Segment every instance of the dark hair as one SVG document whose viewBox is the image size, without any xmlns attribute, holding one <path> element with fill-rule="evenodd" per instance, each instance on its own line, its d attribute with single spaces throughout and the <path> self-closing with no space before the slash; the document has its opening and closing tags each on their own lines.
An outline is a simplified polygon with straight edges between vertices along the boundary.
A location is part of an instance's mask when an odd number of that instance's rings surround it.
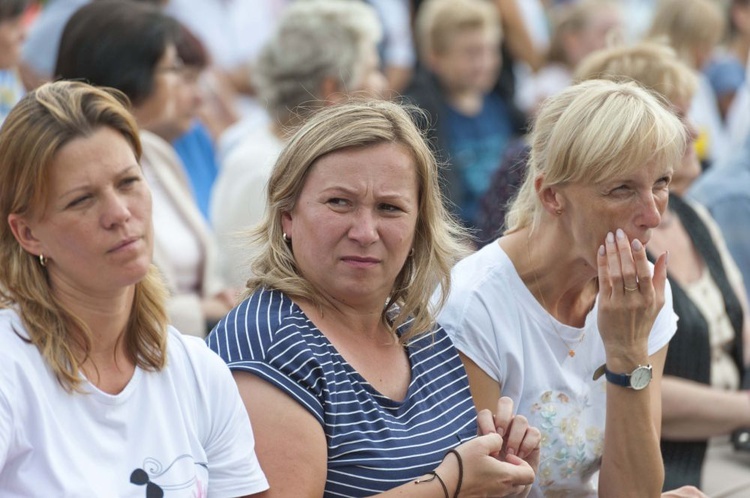
<svg viewBox="0 0 750 498">
<path fill-rule="evenodd" d="M 0 22 L 10 19 L 16 18 L 22 15 L 29 6 L 30 0 L 0 0 Z"/>
<path fill-rule="evenodd" d="M 193 32 L 181 23 L 179 36 L 176 47 L 178 56 L 186 66 L 194 67 L 199 69 L 203 69 L 209 65 L 209 57 L 205 47 L 199 38 L 197 38 Z"/>
<path fill-rule="evenodd" d="M 70 18 L 63 31 L 54 74 L 59 79 L 82 79 L 94 85 L 116 88 L 126 94 L 134 106 L 138 106 L 152 94 L 156 64 L 163 56 L 168 45 L 177 43 L 179 35 L 179 25 L 177 21 L 163 13 L 157 7 L 145 3 L 116 0 L 103 0 L 84 5 Z"/>
</svg>

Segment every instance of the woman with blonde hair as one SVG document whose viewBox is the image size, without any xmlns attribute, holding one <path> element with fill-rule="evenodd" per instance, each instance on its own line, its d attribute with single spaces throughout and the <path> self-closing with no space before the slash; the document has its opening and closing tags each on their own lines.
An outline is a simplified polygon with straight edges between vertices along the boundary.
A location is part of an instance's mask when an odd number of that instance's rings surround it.
<svg viewBox="0 0 750 498">
<path fill-rule="evenodd" d="M 524 494 L 537 466 L 539 432 L 522 417 L 514 417 L 510 399 L 496 400 L 492 408 L 477 415 L 471 400 L 465 373 L 452 343 L 435 321 L 429 298 L 436 286 L 449 287 L 451 266 L 463 252 L 462 231 L 445 211 L 440 197 L 435 159 L 408 113 L 395 103 L 371 101 L 342 104 L 322 110 L 298 130 L 280 156 L 270 179 L 265 220 L 254 233 L 262 250 L 254 263 L 246 299 L 225 317 L 209 337 L 209 345 L 230 365 L 257 433 L 259 458 L 272 488 L 268 496 L 409 496 L 413 497 L 502 496 Z"/>
<path fill-rule="evenodd" d="M 454 340 L 466 367 L 476 408 L 491 407 L 493 397 L 508 396 L 542 433 L 541 462 L 531 496 L 656 496 L 661 490 L 664 472 L 659 449 L 661 418 L 661 377 L 668 343 L 677 326 L 666 278 L 667 256 L 662 254 L 653 268 L 647 260 L 645 248 L 665 209 L 673 170 L 678 167 L 688 141 L 683 124 L 657 98 L 636 84 L 593 80 L 574 85 L 548 100 L 539 111 L 530 139 L 531 151 L 525 180 L 508 214 L 507 229 L 502 237 L 460 262 L 453 270 L 453 289 L 438 320 Z"/>
<path fill-rule="evenodd" d="M 127 98 L 119 92 L 101 90 L 76 81 L 47 84 L 26 96 L 11 112 L 0 131 L 0 235 L 0 344 L 0 489 L 17 496 L 118 496 L 142 494 L 161 497 L 166 489 L 192 495 L 244 496 L 268 489 L 254 453 L 254 440 L 247 417 L 228 371 L 199 339 L 186 337 L 167 325 L 166 290 L 151 262 L 153 246 L 151 196 L 139 164 L 141 145 L 135 121 L 126 108 Z"/>
</svg>

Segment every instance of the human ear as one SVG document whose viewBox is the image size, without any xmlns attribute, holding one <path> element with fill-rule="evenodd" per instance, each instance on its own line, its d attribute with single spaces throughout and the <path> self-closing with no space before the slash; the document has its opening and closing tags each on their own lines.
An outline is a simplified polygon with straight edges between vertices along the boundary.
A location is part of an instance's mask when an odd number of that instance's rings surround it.
<svg viewBox="0 0 750 498">
<path fill-rule="evenodd" d="M 7 221 L 15 238 L 21 247 L 26 251 L 36 256 L 42 253 L 42 244 L 40 240 L 36 238 L 32 225 L 30 224 L 25 216 L 13 213 L 8 216 Z"/>
<path fill-rule="evenodd" d="M 564 207 L 564 199 L 558 187 L 556 186 L 544 185 L 544 176 L 540 175 L 535 178 L 534 185 L 538 196 L 545 211 L 551 214 L 558 215 L 562 214 Z"/>
</svg>

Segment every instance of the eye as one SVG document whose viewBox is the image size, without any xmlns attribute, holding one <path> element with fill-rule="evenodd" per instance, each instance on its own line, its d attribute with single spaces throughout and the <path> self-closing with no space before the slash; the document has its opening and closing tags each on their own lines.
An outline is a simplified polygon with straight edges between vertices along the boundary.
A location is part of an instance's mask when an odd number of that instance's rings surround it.
<svg viewBox="0 0 750 498">
<path fill-rule="evenodd" d="M 137 176 L 130 176 L 132 177 L 127 177 L 121 180 L 121 181 L 119 185 L 123 188 L 127 188 L 131 187 L 138 182 L 140 182 L 141 178 Z"/>
<path fill-rule="evenodd" d="M 377 207 L 379 207 L 381 211 L 387 211 L 393 213 L 403 210 L 401 208 L 392 204 L 389 204 L 384 202 Z"/>
<path fill-rule="evenodd" d="M 339 208 L 348 206 L 350 204 L 348 200 L 341 198 L 334 198 L 327 199 L 326 204 L 327 204 L 333 207 L 337 207 Z"/>
<path fill-rule="evenodd" d="M 84 194 L 74 199 L 66 205 L 66 209 L 69 208 L 73 208 L 78 207 L 82 205 L 92 198 L 93 197 L 89 194 Z"/>
<path fill-rule="evenodd" d="M 669 176 L 665 176 L 659 179 L 658 179 L 654 185 L 655 188 L 666 188 L 670 185 L 671 181 L 671 177 Z"/>
</svg>

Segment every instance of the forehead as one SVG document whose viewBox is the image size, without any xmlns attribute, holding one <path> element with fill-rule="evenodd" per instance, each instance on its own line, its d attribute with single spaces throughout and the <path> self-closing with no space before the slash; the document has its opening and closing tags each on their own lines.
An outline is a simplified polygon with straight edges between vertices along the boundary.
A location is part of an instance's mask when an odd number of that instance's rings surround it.
<svg viewBox="0 0 750 498">
<path fill-rule="evenodd" d="M 385 142 L 377 144 L 343 149 L 326 154 L 312 163 L 305 184 L 324 182 L 328 184 L 345 183 L 361 183 L 384 184 L 391 183 L 407 185 L 417 180 L 416 164 L 410 151 L 403 144 L 392 142 Z"/>
</svg>

